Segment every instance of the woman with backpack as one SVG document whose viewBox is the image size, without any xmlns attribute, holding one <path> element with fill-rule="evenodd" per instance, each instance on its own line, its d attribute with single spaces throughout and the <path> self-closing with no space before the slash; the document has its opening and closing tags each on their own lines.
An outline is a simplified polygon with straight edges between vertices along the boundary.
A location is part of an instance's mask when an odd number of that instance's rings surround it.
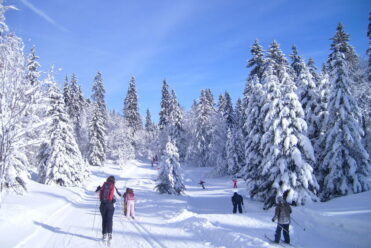
<svg viewBox="0 0 371 248">
<path fill-rule="evenodd" d="M 133 190 L 134 189 L 128 188 L 125 196 L 125 200 L 127 205 L 126 216 L 127 217 L 131 216 L 134 220 L 135 218 L 135 195 Z"/>
<path fill-rule="evenodd" d="M 102 186 L 98 186 L 96 190 L 97 193 L 99 190 L 99 196 L 101 204 L 100 205 L 100 211 L 102 218 L 102 230 L 103 240 L 108 240 L 108 241 L 112 239 L 113 216 L 115 208 L 114 207 L 114 203 L 116 202 L 115 195 L 114 197 L 115 191 L 121 198 L 121 194 L 120 194 L 115 186 L 115 177 L 113 176 L 109 176 L 106 181 Z"/>
</svg>

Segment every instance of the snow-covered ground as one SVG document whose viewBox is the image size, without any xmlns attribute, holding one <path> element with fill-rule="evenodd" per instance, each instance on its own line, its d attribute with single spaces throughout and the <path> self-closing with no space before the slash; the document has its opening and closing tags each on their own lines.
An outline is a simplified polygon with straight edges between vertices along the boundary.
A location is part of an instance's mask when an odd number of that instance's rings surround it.
<svg viewBox="0 0 371 248">
<path fill-rule="evenodd" d="M 85 189 L 56 187 L 30 182 L 28 195 L 20 196 L 10 194 L 6 196 L 0 212 L 0 248 L 38 247 L 57 248 L 73 247 L 77 248 L 90 247 L 102 247 L 100 230 L 101 220 L 98 208 L 98 197 L 94 191 L 97 186 L 103 183 L 109 175 L 115 175 L 118 188 L 122 193 L 125 187 L 134 188 L 137 197 L 136 210 L 137 220 L 129 220 L 122 215 L 122 201 L 117 202 L 114 218 L 114 229 L 111 247 L 146 248 L 172 248 L 231 247 L 235 248 L 250 247 L 278 247 L 267 242 L 263 234 L 274 235 L 275 225 L 271 220 L 274 210 L 263 211 L 261 203 L 245 199 L 245 214 L 231 214 L 232 206 L 230 198 L 233 194 L 232 181 L 228 177 L 213 179 L 205 178 L 210 168 L 185 168 L 186 194 L 182 196 L 161 195 L 153 190 L 157 171 L 148 164 L 135 161 L 131 161 L 121 168 L 109 163 L 103 168 L 93 168 L 91 177 L 87 183 Z M 293 244 L 297 247 L 371 247 L 371 191 L 336 199 L 326 203 L 316 203 L 309 206 L 293 208 L 293 217 L 296 222 L 292 223 L 290 232 Z M 198 183 L 201 178 L 206 180 L 206 190 L 202 189 Z M 243 188 L 238 190 L 244 195 Z"/>
</svg>

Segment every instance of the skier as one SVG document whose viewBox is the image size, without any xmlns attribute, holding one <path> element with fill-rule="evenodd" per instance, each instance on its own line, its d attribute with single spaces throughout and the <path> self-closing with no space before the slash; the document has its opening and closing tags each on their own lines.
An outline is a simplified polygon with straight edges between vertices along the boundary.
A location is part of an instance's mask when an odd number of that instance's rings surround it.
<svg viewBox="0 0 371 248">
<path fill-rule="evenodd" d="M 157 166 L 158 162 L 158 158 L 156 154 L 152 159 L 152 163 L 151 161 L 152 167 L 153 167 L 155 163 Z"/>
<path fill-rule="evenodd" d="M 239 213 L 242 213 L 242 205 L 244 205 L 243 201 L 243 197 L 236 192 L 235 192 L 233 196 L 232 196 L 233 212 L 234 213 L 238 212 L 237 211 L 237 206 L 238 208 Z"/>
<path fill-rule="evenodd" d="M 124 194 L 123 193 L 124 205 L 124 216 L 126 216 L 127 210 L 127 205 L 126 196 L 130 188 L 126 188 L 126 190 Z"/>
<path fill-rule="evenodd" d="M 99 190 L 99 196 L 101 204 L 100 205 L 100 211 L 102 218 L 102 230 L 103 240 L 106 241 L 110 241 L 112 238 L 112 234 L 113 216 L 115 208 L 114 209 L 114 204 L 116 201 L 114 194 L 116 192 L 121 198 L 121 195 L 115 186 L 115 177 L 113 176 L 109 176 L 106 181 L 102 186 L 98 186 L 96 190 L 97 193 Z"/>
<path fill-rule="evenodd" d="M 205 189 L 205 185 L 204 187 L 205 182 L 201 180 L 199 183 L 202 187 L 204 189 Z"/>
<path fill-rule="evenodd" d="M 237 179 L 235 178 L 232 179 L 233 183 L 233 188 L 237 188 Z"/>
<path fill-rule="evenodd" d="M 272 217 L 272 222 L 274 222 L 277 218 L 277 226 L 275 234 L 275 238 L 274 243 L 279 243 L 281 236 L 281 230 L 283 229 L 284 242 L 288 244 L 290 244 L 289 228 L 290 220 L 291 220 L 290 215 L 292 211 L 290 206 L 282 196 L 278 196 L 277 199 L 277 205 L 275 209 L 275 214 L 273 218 Z"/>
<path fill-rule="evenodd" d="M 135 195 L 133 189 L 129 188 L 125 196 L 125 201 L 127 202 L 127 206 L 126 217 L 127 217 L 131 216 L 134 220 L 135 218 Z"/>
</svg>

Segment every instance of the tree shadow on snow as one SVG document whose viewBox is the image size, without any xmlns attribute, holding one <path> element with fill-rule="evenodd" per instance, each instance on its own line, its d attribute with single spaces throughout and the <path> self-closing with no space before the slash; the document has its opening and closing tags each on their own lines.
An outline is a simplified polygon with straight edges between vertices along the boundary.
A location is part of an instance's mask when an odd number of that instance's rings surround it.
<svg viewBox="0 0 371 248">
<path fill-rule="evenodd" d="M 35 224 L 39 226 L 43 227 L 43 228 L 53 232 L 65 235 L 68 235 L 77 237 L 90 240 L 97 241 L 101 239 L 87 236 L 80 234 L 68 232 L 62 230 L 58 227 L 51 226 L 40 222 L 34 221 L 34 225 Z"/>
</svg>

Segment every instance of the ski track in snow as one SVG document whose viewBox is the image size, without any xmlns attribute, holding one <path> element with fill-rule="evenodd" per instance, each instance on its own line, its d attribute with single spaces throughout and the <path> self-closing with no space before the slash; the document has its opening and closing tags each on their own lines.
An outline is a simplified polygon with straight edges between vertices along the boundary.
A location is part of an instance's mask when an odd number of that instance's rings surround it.
<svg viewBox="0 0 371 248">
<path fill-rule="evenodd" d="M 108 163 L 105 167 L 92 169 L 92 175 L 86 185 L 86 189 L 53 187 L 33 183 L 29 194 L 22 197 L 17 196 L 10 200 L 14 209 L 5 207 L 0 214 L 0 248 L 32 248 L 37 247 L 58 248 L 73 247 L 84 248 L 107 247 L 101 240 L 101 217 L 99 211 L 98 195 L 94 192 L 97 186 L 102 184 L 109 175 L 115 175 L 117 188 L 122 194 L 126 187 L 134 188 L 136 195 L 136 220 L 123 216 L 123 198 L 117 200 L 113 222 L 113 239 L 109 247 L 116 248 L 122 247 L 135 248 L 231 248 L 263 247 L 267 248 L 278 247 L 266 241 L 264 234 L 273 237 L 276 224 L 270 221 L 274 210 L 265 211 L 261 210 L 261 203 L 255 202 L 245 199 L 246 212 L 242 214 L 232 214 L 230 198 L 233 192 L 231 179 L 225 177 L 206 180 L 206 190 L 202 190 L 198 183 L 201 178 L 206 178 L 210 168 L 186 168 L 184 173 L 185 183 L 187 189 L 184 196 L 161 195 L 154 191 L 157 170 L 146 163 L 132 161 L 121 167 Z M 340 198 L 326 203 L 316 204 L 306 207 L 293 208 L 293 216 L 308 229 L 304 231 L 294 223 L 290 226 L 291 239 L 295 247 L 368 247 L 371 242 L 371 217 L 369 205 L 370 192 L 361 194 Z M 9 225 L 15 225 L 18 230 L 9 230 Z M 359 206 L 354 207 L 352 202 L 360 202 Z M 8 218 L 7 213 L 11 214 L 13 218 Z M 245 192 L 239 189 L 241 194 Z"/>
</svg>

